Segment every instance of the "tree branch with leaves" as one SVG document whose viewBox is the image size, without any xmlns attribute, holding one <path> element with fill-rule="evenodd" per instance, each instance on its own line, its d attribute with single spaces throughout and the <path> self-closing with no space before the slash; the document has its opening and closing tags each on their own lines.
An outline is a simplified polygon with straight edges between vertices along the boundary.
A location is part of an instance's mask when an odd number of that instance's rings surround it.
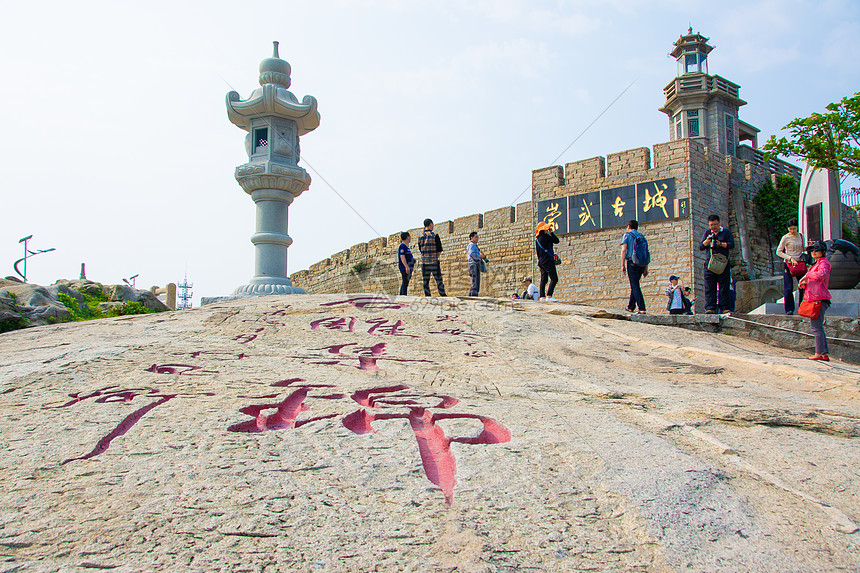
<svg viewBox="0 0 860 573">
<path fill-rule="evenodd" d="M 778 139 L 773 135 L 763 146 L 767 160 L 776 155 L 788 157 L 802 157 L 812 167 L 839 171 L 845 174 L 860 176 L 860 91 L 852 97 L 845 97 L 838 103 L 832 103 L 826 106 L 827 113 L 814 113 L 806 118 L 796 118 L 783 128 L 790 131 L 790 136 Z"/>
</svg>

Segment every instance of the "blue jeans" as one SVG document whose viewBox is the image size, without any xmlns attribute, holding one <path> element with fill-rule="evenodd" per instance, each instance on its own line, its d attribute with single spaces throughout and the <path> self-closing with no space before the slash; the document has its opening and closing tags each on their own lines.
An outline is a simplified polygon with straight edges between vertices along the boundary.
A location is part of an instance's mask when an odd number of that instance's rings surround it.
<svg viewBox="0 0 860 573">
<path fill-rule="evenodd" d="M 783 267 L 784 306 L 785 314 L 793 314 L 795 311 L 795 303 L 793 294 L 794 286 L 794 279 L 791 275 L 786 264 L 784 262 Z M 805 289 L 798 289 L 799 293 L 799 301 L 802 303 Z"/>
<path fill-rule="evenodd" d="M 823 326 L 824 324 L 825 313 L 830 305 L 830 300 L 821 301 L 819 317 L 816 319 L 811 319 L 811 330 L 815 339 L 815 352 L 819 354 L 829 354 L 827 341 Z"/>
<path fill-rule="evenodd" d="M 627 275 L 629 280 L 631 291 L 629 302 L 627 307 L 632 313 L 636 308 L 637 304 L 640 311 L 646 312 L 644 297 L 641 290 L 640 281 L 645 268 L 634 264 L 630 258 L 626 262 Z"/>
</svg>

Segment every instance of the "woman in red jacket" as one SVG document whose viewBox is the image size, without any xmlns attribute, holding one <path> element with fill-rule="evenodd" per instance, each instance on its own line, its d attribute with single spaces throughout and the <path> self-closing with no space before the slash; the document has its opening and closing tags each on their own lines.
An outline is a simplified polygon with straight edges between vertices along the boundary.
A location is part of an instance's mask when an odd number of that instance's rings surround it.
<svg viewBox="0 0 860 573">
<path fill-rule="evenodd" d="M 804 300 L 810 302 L 820 302 L 820 309 L 818 317 L 811 320 L 811 329 L 815 339 L 815 354 L 808 358 L 812 360 L 829 361 L 827 340 L 823 327 L 825 312 L 829 308 L 831 296 L 828 287 L 831 266 L 826 256 L 826 246 L 820 241 L 808 248 L 814 263 L 806 274 L 799 282 L 799 288 L 806 288 Z"/>
</svg>

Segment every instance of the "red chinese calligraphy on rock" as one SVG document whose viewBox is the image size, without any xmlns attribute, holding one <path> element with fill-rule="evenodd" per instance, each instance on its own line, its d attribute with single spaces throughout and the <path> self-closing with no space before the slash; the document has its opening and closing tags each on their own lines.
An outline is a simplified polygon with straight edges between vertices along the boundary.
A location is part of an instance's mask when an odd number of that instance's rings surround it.
<svg viewBox="0 0 860 573">
<path fill-rule="evenodd" d="M 355 367 L 362 370 L 375 371 L 380 369 L 376 361 L 383 359 L 400 362 L 416 362 L 433 363 L 433 361 L 424 359 L 407 359 L 384 356 L 386 349 L 386 343 L 381 342 L 371 346 L 363 347 L 354 342 L 327 346 L 310 350 L 315 351 L 323 351 L 327 354 L 335 355 L 339 358 L 334 359 L 324 356 L 293 355 L 289 357 L 299 359 L 312 364 L 333 365 L 350 365 L 348 361 L 358 359 L 358 363 Z M 355 347 L 350 349 L 351 353 L 343 352 L 348 347 Z"/>
<path fill-rule="evenodd" d="M 332 387 L 329 385 L 307 385 L 296 390 L 279 403 L 271 403 L 248 406 L 240 409 L 241 412 L 252 417 L 254 419 L 229 426 L 227 431 L 246 433 L 255 433 L 276 430 L 297 428 L 312 422 L 337 417 L 337 413 L 313 417 L 302 420 L 298 420 L 299 415 L 309 409 L 305 402 L 311 389 L 315 387 Z M 321 399 L 343 399 L 343 393 L 330 395 L 314 396 Z M 272 386 L 284 386 L 288 383 L 303 381 L 299 378 L 274 383 Z M 273 413 L 266 415 L 262 411 L 276 409 Z"/>
<path fill-rule="evenodd" d="M 187 354 L 193 358 L 197 358 L 201 356 L 209 357 L 215 360 L 225 361 L 240 360 L 250 357 L 243 353 L 235 354 L 232 352 L 213 350 L 206 350 L 204 351 L 194 351 Z M 174 355 L 186 355 L 183 353 L 174 353 Z"/>
<path fill-rule="evenodd" d="M 355 297 L 350 297 L 344 300 L 326 303 L 321 303 L 320 306 L 334 306 L 342 304 L 348 304 L 357 308 L 368 309 L 399 309 L 411 306 L 407 304 L 397 303 L 393 302 L 389 297 L 381 296 L 357 296 Z"/>
<path fill-rule="evenodd" d="M 316 331 L 323 327 L 333 330 L 341 330 L 349 332 L 354 332 L 354 326 L 357 319 L 354 317 L 329 317 L 317 320 L 311 322 L 311 329 Z"/>
<path fill-rule="evenodd" d="M 421 338 L 417 335 L 409 335 L 404 333 L 405 323 L 401 320 L 399 320 L 392 322 L 384 318 L 367 319 L 365 322 L 373 325 L 367 332 L 372 335 L 377 336 L 383 335 L 394 336 L 405 336 L 415 338 Z"/>
<path fill-rule="evenodd" d="M 450 447 L 452 442 L 471 444 L 485 444 L 504 443 L 510 441 L 511 437 L 509 430 L 492 418 L 473 414 L 443 413 L 434 415 L 427 406 L 419 405 L 415 397 L 431 397 L 431 395 L 401 395 L 405 400 L 382 399 L 376 395 L 397 393 L 409 388 L 405 386 L 399 385 L 359 391 L 353 394 L 352 398 L 363 406 L 371 408 L 399 405 L 408 407 L 408 414 L 394 413 L 376 413 L 363 408 L 344 417 L 343 425 L 356 434 L 377 433 L 372 427 L 373 422 L 379 420 L 404 419 L 408 420 L 417 441 L 424 471 L 429 481 L 442 490 L 447 507 L 453 504 L 453 491 L 456 484 L 456 461 Z M 478 436 L 448 438 L 437 422 L 444 419 L 476 419 L 483 423 L 483 429 Z M 459 401 L 447 396 L 441 396 L 441 402 L 432 408 L 451 408 Z"/>
<path fill-rule="evenodd" d="M 162 365 L 154 364 L 145 370 L 145 371 L 160 374 L 196 375 L 203 375 L 209 373 L 219 373 L 219 371 L 205 370 L 200 366 L 197 366 L 185 364 L 164 364 Z"/>
<path fill-rule="evenodd" d="M 161 394 L 158 389 L 139 388 L 125 389 L 112 385 L 85 395 L 78 393 L 68 394 L 73 399 L 57 406 L 45 406 L 46 409 L 66 408 L 93 397 L 96 403 L 128 403 L 138 396 L 156 399 L 155 401 L 136 410 L 127 416 L 110 432 L 98 441 L 95 447 L 85 455 L 64 460 L 61 465 L 78 460 L 85 460 L 100 455 L 108 450 L 113 440 L 126 434 L 138 421 L 155 408 L 164 404 L 178 396 L 178 394 Z M 202 393 L 198 395 L 212 396 L 214 393 Z"/>
</svg>

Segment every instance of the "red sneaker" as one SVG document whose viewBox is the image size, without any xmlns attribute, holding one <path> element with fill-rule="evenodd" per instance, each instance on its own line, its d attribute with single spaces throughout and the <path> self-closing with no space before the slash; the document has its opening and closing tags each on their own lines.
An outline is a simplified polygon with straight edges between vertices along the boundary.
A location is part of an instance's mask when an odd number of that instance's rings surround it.
<svg viewBox="0 0 860 573">
<path fill-rule="evenodd" d="M 821 361 L 829 361 L 829 356 L 827 355 L 820 355 L 822 356 L 817 356 L 809 357 L 810 360 Z"/>
</svg>

